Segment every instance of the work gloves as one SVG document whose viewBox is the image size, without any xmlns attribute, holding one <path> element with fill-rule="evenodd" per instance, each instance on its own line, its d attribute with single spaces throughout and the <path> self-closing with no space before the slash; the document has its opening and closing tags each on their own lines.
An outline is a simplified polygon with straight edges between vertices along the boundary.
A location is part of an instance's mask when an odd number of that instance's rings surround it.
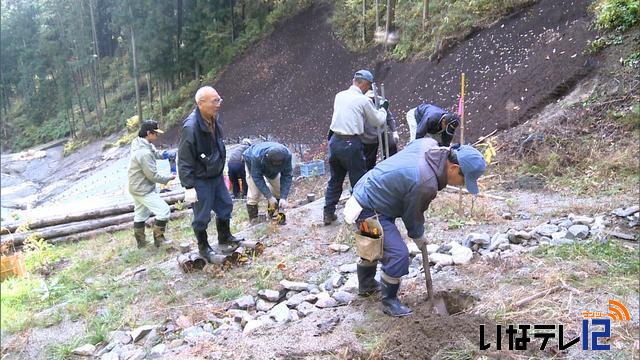
<svg viewBox="0 0 640 360">
<path fill-rule="evenodd" d="M 189 189 L 185 189 L 184 202 L 187 203 L 191 204 L 196 202 L 198 201 L 197 194 L 195 188 L 191 188 Z"/>
<path fill-rule="evenodd" d="M 455 132 L 457 128 L 460 124 L 460 119 L 457 115 L 453 114 L 450 114 L 445 117 L 446 124 L 446 128 L 445 130 L 446 134 L 451 135 L 449 136 L 454 136 Z"/>
<path fill-rule="evenodd" d="M 396 144 L 398 144 L 400 140 L 399 135 L 397 131 L 393 131 L 392 134 L 393 142 Z"/>
<path fill-rule="evenodd" d="M 268 207 L 274 209 L 278 206 L 278 202 L 276 198 L 272 196 L 272 197 L 268 199 Z"/>
<path fill-rule="evenodd" d="M 380 107 L 386 109 L 384 110 L 388 110 L 389 106 L 389 102 L 388 99 L 382 99 L 380 103 Z"/>
<path fill-rule="evenodd" d="M 164 150 L 162 153 L 163 160 L 164 159 L 170 159 L 174 160 L 175 159 L 177 154 L 176 150 Z"/>
<path fill-rule="evenodd" d="M 278 208 L 281 210 L 287 209 L 288 203 L 286 199 L 280 199 L 278 204 Z"/>
</svg>

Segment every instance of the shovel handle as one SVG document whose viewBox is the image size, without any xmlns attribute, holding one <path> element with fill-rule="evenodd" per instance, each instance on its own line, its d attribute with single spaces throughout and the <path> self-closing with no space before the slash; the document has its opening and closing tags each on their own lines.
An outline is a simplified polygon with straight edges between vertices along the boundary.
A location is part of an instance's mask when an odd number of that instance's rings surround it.
<svg viewBox="0 0 640 360">
<path fill-rule="evenodd" d="M 430 265 L 428 257 L 428 253 L 426 247 L 426 245 L 425 245 L 420 249 L 422 253 L 423 269 L 425 276 L 425 281 L 427 290 L 427 294 L 430 301 L 433 297 L 433 292 L 432 279 L 430 271 Z"/>
</svg>

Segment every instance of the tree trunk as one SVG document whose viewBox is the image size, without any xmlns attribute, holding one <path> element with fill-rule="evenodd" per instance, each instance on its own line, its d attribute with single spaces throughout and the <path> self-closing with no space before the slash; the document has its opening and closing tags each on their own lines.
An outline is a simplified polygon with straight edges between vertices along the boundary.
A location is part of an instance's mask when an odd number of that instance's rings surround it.
<svg viewBox="0 0 640 360">
<path fill-rule="evenodd" d="M 429 0 L 423 0 L 423 6 L 422 23 L 422 27 L 424 31 L 426 29 L 427 21 L 429 17 Z"/>
<path fill-rule="evenodd" d="M 363 0 L 362 5 L 362 41 L 363 45 L 366 44 L 366 0 Z"/>
<path fill-rule="evenodd" d="M 234 0 L 229 0 L 230 8 L 230 12 L 231 20 L 230 18 L 231 26 L 231 42 L 234 43 L 235 41 L 235 26 L 234 7 L 235 3 Z"/>
<path fill-rule="evenodd" d="M 102 79 L 101 69 L 100 62 L 100 54 L 98 42 L 97 37 L 96 23 L 95 21 L 93 0 L 89 0 L 90 14 L 91 21 L 92 27 L 92 34 L 94 46 L 94 56 L 97 66 L 97 72 L 99 88 L 100 88 L 102 92 L 102 96 L 105 110 L 107 109 L 107 104 L 105 91 L 104 87 L 104 83 Z"/>
<path fill-rule="evenodd" d="M 151 77 L 149 72 L 148 71 L 145 75 L 147 86 L 147 92 L 149 105 L 152 109 L 153 97 L 151 83 Z"/>
<path fill-rule="evenodd" d="M 162 124 L 163 122 L 163 108 L 164 110 L 163 101 L 163 95 L 162 88 L 163 86 L 161 81 L 159 80 L 158 79 L 157 86 L 159 95 L 160 105 L 160 120 Z"/>
<path fill-rule="evenodd" d="M 78 104 L 80 111 L 84 129 L 87 130 L 87 126 L 86 119 L 82 104 L 82 99 L 79 92 L 78 87 L 77 81 L 73 81 L 74 87 L 75 92 L 78 100 Z"/>
<path fill-rule="evenodd" d="M 200 69 L 198 61 L 196 59 L 194 66 L 195 80 L 199 81 L 200 77 Z"/>
<path fill-rule="evenodd" d="M 75 213 L 69 214 L 56 215 L 51 217 L 32 220 L 27 223 L 23 222 L 15 222 L 4 224 L 0 230 L 0 234 L 4 235 L 14 232 L 18 227 L 26 225 L 32 230 L 58 225 L 100 218 L 132 212 L 134 208 L 134 204 L 121 204 L 117 205 Z M 167 193 L 168 194 L 160 194 L 167 204 L 171 205 L 184 199 L 184 193 Z"/>
<path fill-rule="evenodd" d="M 375 3 L 375 18 L 376 16 L 375 23 L 375 30 L 374 32 L 379 30 L 379 16 L 380 18 L 379 11 L 379 0 L 376 0 Z"/>
<path fill-rule="evenodd" d="M 139 91 L 137 62 L 136 55 L 135 36 L 133 24 L 134 19 L 131 5 L 129 2 L 128 7 L 130 18 L 130 30 L 131 36 L 132 56 L 134 77 L 135 89 L 137 108 L 137 112 L 140 123 L 143 121 L 143 116 L 140 95 Z"/>
</svg>

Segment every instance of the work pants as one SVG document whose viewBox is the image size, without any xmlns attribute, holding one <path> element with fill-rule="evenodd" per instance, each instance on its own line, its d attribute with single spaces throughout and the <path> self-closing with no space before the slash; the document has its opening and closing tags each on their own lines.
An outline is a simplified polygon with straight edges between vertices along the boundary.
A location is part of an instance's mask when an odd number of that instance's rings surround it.
<svg viewBox="0 0 640 360">
<path fill-rule="evenodd" d="M 217 219 L 223 220 L 227 220 L 231 218 L 231 213 L 233 209 L 233 203 L 225 183 L 222 175 L 216 177 L 203 179 L 199 178 L 195 180 L 195 188 L 198 200 L 193 205 L 193 210 L 194 218 L 192 222 L 192 228 L 196 231 L 205 231 L 211 219 L 211 211 L 213 210 Z"/>
<path fill-rule="evenodd" d="M 246 201 L 247 205 L 258 205 L 261 195 L 263 195 L 256 185 L 251 174 L 247 178 L 247 187 L 248 185 L 247 199 Z M 278 199 L 280 198 L 280 182 L 281 176 L 279 172 L 278 175 L 274 179 L 270 179 L 266 177 L 263 177 L 268 187 L 274 196 Z M 245 171 L 250 174 L 249 168 L 246 168 Z"/>
<path fill-rule="evenodd" d="M 333 134 L 329 142 L 329 157 L 330 177 L 326 191 L 324 212 L 333 214 L 342 193 L 342 186 L 347 173 L 352 188 L 356 185 L 357 181 L 366 173 L 366 162 L 361 141 L 359 136 L 345 136 Z"/>
<path fill-rule="evenodd" d="M 134 201 L 134 222 L 145 222 L 151 215 L 153 213 L 157 221 L 164 221 L 169 219 L 170 213 L 170 207 L 160 196 L 155 190 L 149 193 L 141 196 L 131 194 Z"/>
<path fill-rule="evenodd" d="M 246 195 L 247 191 L 247 183 L 245 167 L 242 162 L 228 162 L 228 172 L 229 178 L 233 188 L 233 195 L 237 198 L 241 196 Z"/>
</svg>

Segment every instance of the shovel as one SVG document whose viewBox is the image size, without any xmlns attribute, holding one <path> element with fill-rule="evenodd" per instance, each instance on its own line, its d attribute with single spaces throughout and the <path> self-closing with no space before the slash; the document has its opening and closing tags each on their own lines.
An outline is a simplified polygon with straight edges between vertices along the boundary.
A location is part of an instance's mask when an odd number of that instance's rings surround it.
<svg viewBox="0 0 640 360">
<path fill-rule="evenodd" d="M 439 295 L 434 294 L 432 283 L 432 279 L 430 271 L 430 266 L 426 244 L 421 247 L 423 265 L 423 269 L 425 276 L 425 280 L 427 291 L 428 301 L 434 312 L 439 315 L 449 315 L 446 304 L 443 298 Z"/>
</svg>

